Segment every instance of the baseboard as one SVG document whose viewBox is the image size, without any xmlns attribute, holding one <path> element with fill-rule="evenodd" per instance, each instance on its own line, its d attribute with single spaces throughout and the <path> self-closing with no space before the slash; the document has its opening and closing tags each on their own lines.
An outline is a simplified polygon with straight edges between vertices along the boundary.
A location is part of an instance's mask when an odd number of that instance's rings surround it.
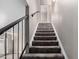
<svg viewBox="0 0 79 59">
<path fill-rule="evenodd" d="M 52 24 L 54 30 L 56 35 L 59 42 L 59 44 L 62 50 L 62 54 L 64 55 L 65 59 L 68 59 L 68 57 L 65 51 L 60 39 L 57 33 L 55 26 Z"/>
</svg>

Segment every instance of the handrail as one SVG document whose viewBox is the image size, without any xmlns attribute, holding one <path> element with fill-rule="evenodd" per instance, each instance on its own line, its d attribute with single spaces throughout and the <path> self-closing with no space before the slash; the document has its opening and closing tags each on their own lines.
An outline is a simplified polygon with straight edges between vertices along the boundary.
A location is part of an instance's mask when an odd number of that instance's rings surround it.
<svg viewBox="0 0 79 59">
<path fill-rule="evenodd" d="M 28 17 L 29 16 L 26 16 L 22 17 L 19 19 L 15 21 L 4 27 L 0 29 L 0 35 L 12 27 L 17 24 L 24 19 Z M 32 14 L 31 15 L 32 17 L 40 11 L 37 11 Z"/>
<path fill-rule="evenodd" d="M 28 43 L 29 45 L 28 41 L 25 45 L 25 46 L 21 54 L 19 59 L 22 59 L 22 55 L 23 55 L 25 50 L 26 50 Z"/>
<path fill-rule="evenodd" d="M 24 16 L 18 19 L 19 19 L 3 27 L 3 28 L 0 28 L 0 35 L 4 34 L 4 38 L 5 40 L 4 40 L 4 54 L 5 54 L 5 56 L 4 59 L 7 59 L 8 56 L 7 56 L 7 50 L 9 50 L 7 49 L 8 47 L 7 47 L 8 31 L 9 29 L 12 29 L 12 43 L 11 42 L 12 46 L 11 47 L 12 48 L 12 52 L 11 53 L 12 53 L 12 59 L 15 59 L 15 57 L 14 57 L 15 55 L 14 54 L 15 53 L 15 27 L 17 25 L 17 53 L 16 54 L 17 54 L 17 59 L 19 59 L 19 58 L 21 59 L 22 58 L 22 56 L 24 54 L 24 52 L 29 44 L 29 39 L 26 38 L 29 37 L 28 35 L 25 34 L 28 34 L 29 31 L 28 30 L 26 30 L 26 27 L 29 28 L 29 25 L 28 24 L 29 24 L 29 6 L 26 0 L 26 12 L 25 12 L 25 16 Z M 21 42 L 19 41 L 20 40 L 20 27 L 22 27 L 21 30 L 23 32 L 21 33 L 22 35 L 21 35 Z M 20 53 L 19 43 L 22 43 L 21 48 L 22 48 L 21 54 Z M 37 14 L 39 11 L 37 11 L 30 15 L 31 16 L 33 17 L 34 15 Z M 24 40 L 27 39 L 28 41 L 27 41 L 28 42 L 23 45 L 24 42 L 22 41 Z M 24 36 L 23 35 L 26 35 L 26 37 Z M 22 22 L 20 23 L 20 22 Z M 24 33 L 24 32 L 26 32 Z M 25 28 L 24 27 L 25 27 Z M 25 29 L 25 30 L 24 29 Z M 25 37 L 25 38 L 24 38 Z M 25 46 L 24 46 L 25 45 Z"/>
<path fill-rule="evenodd" d="M 24 52 L 26 49 L 29 43 L 27 42 L 25 45 L 25 46 L 21 54 L 19 59 L 22 59 L 22 54 L 23 56 Z M 36 14 L 40 12 L 38 11 L 35 12 L 31 15 L 32 17 Z"/>
<path fill-rule="evenodd" d="M 5 54 L 5 59 L 7 59 L 7 34 L 8 36 L 7 31 L 12 28 L 13 29 L 12 32 L 12 37 L 13 35 L 12 40 L 13 38 L 12 45 L 13 48 L 12 53 L 12 59 L 14 59 L 14 38 L 15 40 L 14 35 L 14 33 L 15 29 L 14 31 L 15 25 L 19 26 L 17 27 L 18 31 L 17 33 L 18 37 L 17 35 L 18 39 L 18 43 L 17 41 L 18 49 L 17 47 L 18 52 L 17 50 L 18 54 L 17 53 L 19 59 L 20 58 L 21 59 L 23 54 L 24 54 L 25 49 L 26 51 L 27 45 L 30 43 L 28 42 L 26 43 L 23 49 L 23 33 L 25 35 L 23 32 L 23 27 L 24 29 L 23 25 L 24 26 L 23 24 L 25 23 L 24 20 L 27 20 L 25 21 L 29 20 L 28 16 L 29 18 L 29 13 L 27 16 L 24 16 L 13 22 L 4 27 L 0 29 L 0 35 L 3 34 L 4 34 L 5 39 L 4 37 L 5 41 L 5 46 L 4 44 L 5 50 L 5 52 L 4 50 Z M 21 21 L 22 23 L 21 22 L 22 28 L 22 51 L 20 57 L 19 56 L 19 28 L 20 30 L 19 25 Z M 34 13 L 30 15 L 31 16 L 33 17 L 35 14 L 39 13 L 39 11 L 38 11 L 34 12 Z"/>
<path fill-rule="evenodd" d="M 35 12 L 31 15 L 32 17 L 36 14 L 40 12 L 41 11 L 37 11 Z"/>
<path fill-rule="evenodd" d="M 22 17 L 19 19 L 15 21 L 4 27 L 0 29 L 0 35 L 9 29 L 17 24 L 21 21 L 27 17 L 25 16 L 23 17 Z"/>
</svg>

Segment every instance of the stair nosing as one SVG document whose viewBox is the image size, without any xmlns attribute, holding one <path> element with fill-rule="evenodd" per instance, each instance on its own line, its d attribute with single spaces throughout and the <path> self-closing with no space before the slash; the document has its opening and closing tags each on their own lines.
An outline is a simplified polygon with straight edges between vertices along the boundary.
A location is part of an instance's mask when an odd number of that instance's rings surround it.
<svg viewBox="0 0 79 59">
<path fill-rule="evenodd" d="M 35 56 L 46 57 L 53 57 L 58 55 L 59 56 L 65 56 L 61 53 L 46 53 L 48 54 L 44 53 L 28 53 L 30 54 L 25 54 L 22 56 L 31 56 L 35 57 L 33 56 L 37 57 Z"/>
<path fill-rule="evenodd" d="M 60 46 L 29 46 L 29 48 L 60 48 Z"/>
<path fill-rule="evenodd" d="M 33 36 L 36 37 L 56 37 L 56 35 L 54 36 Z"/>
<path fill-rule="evenodd" d="M 58 42 L 58 40 L 34 40 L 31 42 Z"/>
</svg>

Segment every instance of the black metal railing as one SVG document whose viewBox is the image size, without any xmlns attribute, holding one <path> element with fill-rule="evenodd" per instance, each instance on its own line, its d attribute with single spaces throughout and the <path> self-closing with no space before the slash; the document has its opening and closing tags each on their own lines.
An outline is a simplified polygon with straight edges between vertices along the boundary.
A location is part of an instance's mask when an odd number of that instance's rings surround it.
<svg viewBox="0 0 79 59">
<path fill-rule="evenodd" d="M 0 29 L 0 35 L 9 29 L 13 27 L 20 22 L 28 16 L 23 16 L 25 17 L 22 17 L 14 22 L 13 22 L 10 24 Z"/>
<path fill-rule="evenodd" d="M 24 32 L 28 32 L 28 31 L 26 31 L 25 26 L 27 29 L 26 24 L 27 23 L 26 20 L 29 20 L 29 14 L 27 13 L 26 16 L 20 18 L 21 18 L 13 22 L 12 23 L 0 29 L 0 37 L 2 35 L 4 36 L 4 55 L 3 56 L 4 56 L 4 59 L 9 59 L 7 58 L 8 56 L 7 55 L 10 54 L 12 56 L 12 59 L 15 59 L 15 55 L 17 55 L 17 59 L 21 59 L 22 58 L 22 56 L 24 53 L 28 45 L 29 45 L 29 42 L 23 42 L 27 40 L 26 37 L 24 37 L 26 34 Z M 12 41 L 10 43 L 11 44 L 11 49 L 13 49 L 11 50 L 11 53 L 7 53 L 7 50 L 8 50 L 7 45 L 9 42 L 7 43 L 7 40 L 8 40 L 8 34 L 9 32 L 8 31 L 11 30 L 12 32 L 10 32 L 11 33 L 11 38 L 9 38 L 11 40 L 12 39 Z M 36 13 L 39 13 L 39 11 L 37 11 L 31 15 L 33 17 Z M 15 34 L 18 34 L 16 35 L 17 36 L 17 42 L 15 38 Z M 15 48 L 18 51 L 15 53 Z M 26 10 L 26 12 L 30 12 L 28 11 L 29 9 Z M 16 30 L 18 31 L 15 33 Z M 17 29 L 14 28 L 17 27 Z M 20 38 L 20 36 L 22 37 Z M 20 39 L 22 40 L 20 41 Z M 17 48 L 15 46 L 17 46 Z M 20 30 L 22 30 L 20 31 Z M 21 45 L 20 44 L 21 43 Z M 20 49 L 20 48 L 22 48 Z M 25 30 L 24 30 L 25 29 Z M 21 33 L 20 33 L 21 32 Z M 4 34 L 4 35 L 3 34 Z M 29 39 L 28 39 L 29 40 Z M 17 43 L 17 44 L 16 44 Z"/>
<path fill-rule="evenodd" d="M 10 24 L 0 29 L 0 35 L 3 35 L 3 33 L 5 38 L 4 39 L 4 55 L 3 55 L 5 59 L 9 59 L 8 58 L 8 53 L 11 53 L 10 54 L 12 57 L 12 59 L 15 59 L 15 54 L 17 55 L 17 59 L 19 59 L 21 53 L 19 53 L 22 52 L 23 48 L 23 34 L 24 35 L 23 31 L 24 33 L 23 29 L 24 25 L 22 24 L 24 24 L 24 20 L 26 20 L 27 16 L 25 16 L 21 18 Z M 7 53 L 8 49 L 7 44 L 10 42 L 6 42 L 8 41 L 8 33 L 11 33 L 12 37 L 12 43 L 10 43 L 12 45 L 11 49 L 12 48 L 11 52 L 10 52 Z M 18 29 L 17 36 L 17 53 L 15 53 L 15 48 L 16 48 L 15 45 L 15 28 L 17 24 L 18 28 L 16 29 Z M 22 45 L 21 46 L 20 44 L 20 40 L 19 42 L 20 38 L 19 39 L 20 35 L 20 29 L 22 28 L 22 37 L 21 35 L 22 39 L 21 40 L 22 44 L 21 42 Z M 12 32 L 8 32 L 8 30 L 9 30 L 12 29 Z M 22 48 L 21 52 L 20 50 L 20 47 L 22 46 Z M 19 25 L 21 24 L 22 26 Z M 20 28 L 18 27 L 22 27 Z M 11 39 L 10 37 L 9 39 Z"/>
</svg>

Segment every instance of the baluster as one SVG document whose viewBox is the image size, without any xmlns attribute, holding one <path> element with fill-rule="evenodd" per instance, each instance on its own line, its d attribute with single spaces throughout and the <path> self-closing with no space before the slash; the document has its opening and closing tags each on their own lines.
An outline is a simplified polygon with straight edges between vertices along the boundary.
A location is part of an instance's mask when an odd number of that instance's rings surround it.
<svg viewBox="0 0 79 59">
<path fill-rule="evenodd" d="M 12 59 L 14 59 L 14 26 L 13 28 L 13 48 L 12 55 Z"/>
<path fill-rule="evenodd" d="M 5 51 L 5 59 L 7 59 L 7 33 L 5 33 L 5 47 L 4 45 Z"/>
<path fill-rule="evenodd" d="M 17 49 L 18 55 L 17 53 L 18 59 L 19 59 L 19 22 L 18 24 L 18 39 L 17 43 L 18 47 Z"/>
<path fill-rule="evenodd" d="M 22 51 L 23 49 L 23 19 L 22 21 Z"/>
</svg>

